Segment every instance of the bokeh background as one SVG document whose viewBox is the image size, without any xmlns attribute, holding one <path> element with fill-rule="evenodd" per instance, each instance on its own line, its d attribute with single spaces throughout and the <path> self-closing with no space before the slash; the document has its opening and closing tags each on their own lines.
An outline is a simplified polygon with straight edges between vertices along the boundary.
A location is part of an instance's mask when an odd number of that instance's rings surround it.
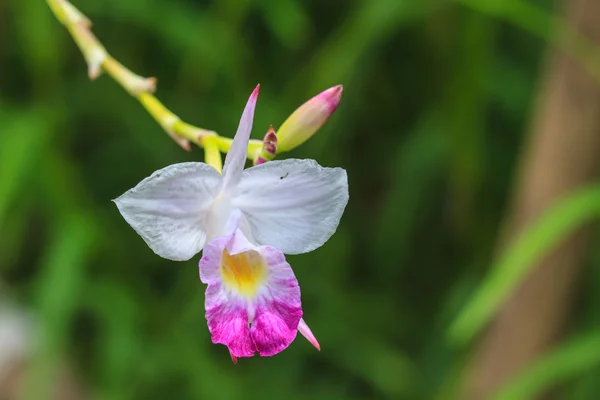
<svg viewBox="0 0 600 400">
<path fill-rule="evenodd" d="M 599 136 L 597 46 L 585 39 L 586 26 L 600 26 L 600 21 L 577 24 L 588 15 L 600 15 L 596 0 L 455 0 L 221 0 L 73 0 L 74 4 L 94 22 L 94 31 L 112 55 L 139 75 L 158 77 L 158 97 L 186 122 L 232 136 L 248 95 L 257 83 L 262 84 L 252 137 L 261 139 L 271 123 L 276 127 L 300 104 L 327 87 L 344 84 L 344 96 L 338 110 L 314 138 L 282 157 L 314 158 L 322 165 L 344 167 L 348 172 L 351 198 L 336 235 L 321 248 L 309 254 L 288 257 L 301 284 L 305 318 L 322 345 L 320 353 L 301 337 L 277 357 L 244 359 L 234 366 L 225 347 L 211 344 L 204 316 L 204 287 L 198 279 L 198 256 L 186 263 L 158 258 L 124 221 L 111 201 L 157 169 L 182 161 L 203 160 L 203 150 L 181 151 L 134 99 L 106 75 L 90 83 L 84 61 L 70 35 L 53 16 L 43 0 L 7 0 L 0 3 L 0 303 L 0 399 L 449 399 L 474 398 L 530 399 L 542 393 L 564 399 L 595 399 L 600 391 L 600 254 L 591 235 L 566 267 L 579 272 L 559 277 L 545 292 L 562 306 L 546 310 L 533 299 L 509 295 L 549 249 L 600 211 L 593 172 L 563 187 L 592 187 L 584 193 L 568 190 L 527 204 L 532 218 L 520 224 L 519 199 L 537 175 L 518 172 L 535 166 L 550 182 L 568 180 L 570 171 L 599 155 L 593 138 Z M 559 151 L 553 164 L 527 163 L 539 141 L 553 147 L 552 140 L 534 139 L 561 122 L 542 122 L 565 111 L 542 112 L 549 97 L 565 95 L 548 90 L 553 74 L 569 97 L 564 101 L 587 114 L 576 128 L 589 133 L 589 142 L 574 137 L 566 149 L 573 161 L 565 167 Z M 487 324 L 508 298 L 516 311 L 541 307 L 540 320 L 556 311 L 562 316 L 554 325 L 520 318 L 507 324 L 521 335 L 504 342 L 485 341 L 499 325 Z M 481 355 L 493 346 L 531 356 L 514 363 Z M 550 330 L 550 339 L 535 342 L 530 336 Z M 574 281 L 567 291 L 558 288 L 563 280 Z M 553 66 L 569 61 L 567 72 Z M 571 93 L 572 79 L 583 82 Z"/>
</svg>

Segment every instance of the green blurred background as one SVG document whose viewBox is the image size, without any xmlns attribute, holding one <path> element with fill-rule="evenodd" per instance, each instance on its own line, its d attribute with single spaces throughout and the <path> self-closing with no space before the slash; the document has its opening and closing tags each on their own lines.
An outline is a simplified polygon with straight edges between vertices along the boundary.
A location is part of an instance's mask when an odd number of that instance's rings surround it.
<svg viewBox="0 0 600 400">
<path fill-rule="evenodd" d="M 277 126 L 300 104 L 327 87 L 344 84 L 342 105 L 316 136 L 284 157 L 314 158 L 324 166 L 341 166 L 348 171 L 351 198 L 336 235 L 321 248 L 309 254 L 287 257 L 301 284 L 305 318 L 322 345 L 320 353 L 300 336 L 287 350 L 273 358 L 244 359 L 234 366 L 225 347 L 211 344 L 204 316 L 204 287 L 198 279 L 198 257 L 180 264 L 157 257 L 125 222 L 111 201 L 158 168 L 181 161 L 204 160 L 200 148 L 187 153 L 174 144 L 138 103 L 105 75 L 90 83 L 83 58 L 66 30 L 56 21 L 43 0 L 9 0 L 0 3 L 0 275 L 2 295 L 35 318 L 36 348 L 26 368 L 25 386 L 39 390 L 29 397 L 46 399 L 58 371 L 64 369 L 90 399 L 449 399 L 475 341 L 456 345 L 447 329 L 490 270 L 520 151 L 528 129 L 542 64 L 553 34 L 551 16 L 561 13 L 552 0 L 526 2 L 533 15 L 521 14 L 515 19 L 489 1 L 381 0 L 235 0 L 213 1 L 175 0 L 78 0 L 72 2 L 94 22 L 94 31 L 113 56 L 138 74 L 158 77 L 158 97 L 186 122 L 230 136 L 234 133 L 247 96 L 257 83 L 262 84 L 252 137 L 261 139 L 270 123 Z M 593 335 L 599 329 L 600 253 L 589 261 L 596 274 L 586 284 L 568 330 L 570 336 Z M 560 380 L 559 393 L 569 399 L 597 399 L 600 360 L 593 359 L 573 373 L 543 381 L 544 388 Z M 597 338 L 583 353 L 600 352 Z"/>
</svg>

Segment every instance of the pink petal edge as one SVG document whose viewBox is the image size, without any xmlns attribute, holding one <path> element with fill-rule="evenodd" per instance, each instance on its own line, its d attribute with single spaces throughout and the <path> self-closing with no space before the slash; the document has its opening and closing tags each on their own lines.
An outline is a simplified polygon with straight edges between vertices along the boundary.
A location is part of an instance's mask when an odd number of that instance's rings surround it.
<svg viewBox="0 0 600 400">
<path fill-rule="evenodd" d="M 221 254 L 233 237 L 237 235 L 244 236 L 238 228 L 235 233 L 228 237 L 217 237 L 205 246 L 199 267 L 201 280 L 208 285 L 205 298 L 206 316 L 213 343 L 225 344 L 236 361 L 240 357 L 251 357 L 257 352 L 262 356 L 272 356 L 282 351 L 290 345 L 296 337 L 302 314 L 299 286 L 291 268 L 280 251 L 270 246 L 257 246 L 250 250 L 260 252 L 269 269 L 269 278 L 254 298 L 248 298 L 238 293 L 234 287 L 230 287 L 220 276 Z"/>
</svg>

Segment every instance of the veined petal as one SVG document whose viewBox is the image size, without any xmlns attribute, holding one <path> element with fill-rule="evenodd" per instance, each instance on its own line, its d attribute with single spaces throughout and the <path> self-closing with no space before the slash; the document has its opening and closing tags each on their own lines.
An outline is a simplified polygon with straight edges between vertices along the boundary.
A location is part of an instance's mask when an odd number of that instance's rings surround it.
<svg viewBox="0 0 600 400">
<path fill-rule="evenodd" d="M 231 146 L 227 154 L 224 165 L 223 171 L 224 189 L 234 187 L 239 181 L 246 162 L 248 144 L 252 128 L 255 108 L 260 87 L 259 84 L 254 90 L 250 96 L 244 110 L 236 133 Z"/>
<path fill-rule="evenodd" d="M 204 223 L 206 211 L 221 183 L 222 177 L 214 168 L 206 164 L 189 162 L 171 165 L 155 172 L 118 198 L 114 200 L 119 210 L 125 219 L 156 254 L 165 258 L 178 261 L 188 260 L 203 248 L 206 238 Z"/>
<path fill-rule="evenodd" d="M 228 347 L 233 359 L 240 357 L 251 357 L 256 351 L 262 356 L 271 356 L 284 350 L 295 338 L 302 315 L 299 286 L 291 268 L 280 251 L 269 246 L 256 246 L 250 250 L 234 255 L 228 254 L 227 247 L 233 237 L 220 237 L 206 244 L 200 264 L 200 279 L 209 286 L 206 291 L 206 316 L 213 343 L 223 344 Z M 243 235 L 239 229 L 236 234 Z"/>
<path fill-rule="evenodd" d="M 256 241 L 260 244 L 269 244 L 279 249 L 286 254 L 298 254 L 312 251 L 325 243 L 336 230 L 349 197 L 346 171 L 340 168 L 323 168 L 313 160 L 288 159 L 281 161 L 274 161 L 252 167 L 244 171 L 243 177 L 232 199 L 232 205 L 242 211 Z"/>
</svg>

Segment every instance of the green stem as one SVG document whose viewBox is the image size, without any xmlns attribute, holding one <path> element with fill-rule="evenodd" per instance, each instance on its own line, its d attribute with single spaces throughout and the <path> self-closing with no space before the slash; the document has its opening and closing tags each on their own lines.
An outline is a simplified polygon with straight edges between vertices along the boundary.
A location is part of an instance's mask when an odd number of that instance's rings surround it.
<svg viewBox="0 0 600 400">
<path fill-rule="evenodd" d="M 190 142 L 195 144 L 199 147 L 205 147 L 205 139 L 210 136 L 215 144 L 211 150 L 206 152 L 205 157 L 210 158 L 211 162 L 216 162 L 217 158 L 213 151 L 227 153 L 231 145 L 232 139 L 220 136 L 216 132 L 197 127 L 188 123 L 184 122 L 153 95 L 156 88 L 156 79 L 142 77 L 134 73 L 120 63 L 108 53 L 90 29 L 91 23 L 81 12 L 66 0 L 46 0 L 55 17 L 66 27 L 83 54 L 88 64 L 88 71 L 91 79 L 97 78 L 101 70 L 105 72 L 130 94 L 137 99 L 173 140 L 186 150 L 190 150 Z M 262 141 L 251 140 L 248 149 L 248 156 L 250 160 L 262 146 Z M 218 158 L 222 158 L 219 153 Z"/>
</svg>

